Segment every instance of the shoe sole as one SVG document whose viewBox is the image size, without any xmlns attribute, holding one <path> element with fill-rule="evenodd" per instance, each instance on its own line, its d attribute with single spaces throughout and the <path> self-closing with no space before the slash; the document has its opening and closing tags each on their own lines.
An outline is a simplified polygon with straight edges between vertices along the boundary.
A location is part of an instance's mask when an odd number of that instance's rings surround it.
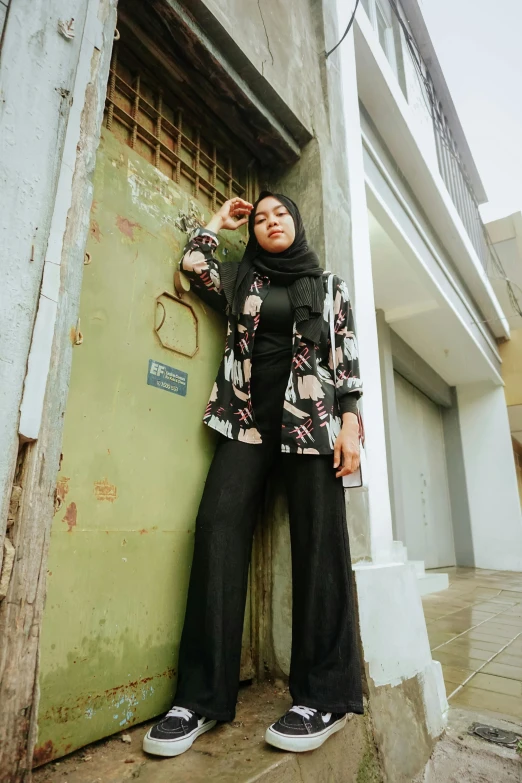
<svg viewBox="0 0 522 783">
<path fill-rule="evenodd" d="M 173 757 L 181 754 L 187 751 L 198 737 L 215 726 L 218 721 L 212 720 L 193 730 L 191 734 L 181 739 L 171 740 L 161 740 L 150 736 L 150 729 L 144 738 L 143 743 L 143 750 L 150 754 L 166 757 Z"/>
<path fill-rule="evenodd" d="M 278 733 L 272 730 L 272 726 L 268 728 L 265 735 L 266 742 L 275 747 L 282 750 L 294 752 L 304 752 L 314 750 L 318 748 L 331 736 L 345 727 L 347 720 L 346 716 L 327 729 L 326 729 L 318 735 L 309 735 L 303 738 L 289 737 Z"/>
</svg>

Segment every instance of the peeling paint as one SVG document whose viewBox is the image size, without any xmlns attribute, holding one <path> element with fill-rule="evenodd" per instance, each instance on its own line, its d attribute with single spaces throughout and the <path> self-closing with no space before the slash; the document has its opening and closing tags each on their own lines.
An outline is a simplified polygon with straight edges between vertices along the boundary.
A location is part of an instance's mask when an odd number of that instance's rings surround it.
<svg viewBox="0 0 522 783">
<path fill-rule="evenodd" d="M 134 233 L 135 229 L 141 229 L 141 227 L 138 223 L 130 221 L 128 218 L 118 215 L 116 218 L 116 223 L 119 230 L 133 241 L 135 238 Z"/>
<path fill-rule="evenodd" d="M 91 720 L 99 713 L 110 710 L 106 716 L 117 724 L 111 731 L 118 731 L 120 727 L 131 725 L 141 718 L 137 711 L 142 703 L 153 696 L 155 691 L 152 681 L 172 680 L 175 674 L 175 669 L 169 668 L 160 674 L 133 681 L 104 691 L 94 696 L 90 693 L 77 699 L 72 703 L 58 705 L 40 715 L 39 720 L 42 725 L 52 717 L 52 721 L 65 727 L 71 725 L 81 717 Z M 38 766 L 67 753 L 71 748 L 70 743 L 65 747 L 55 744 L 49 739 L 36 749 L 34 757 L 34 766 Z"/>
<path fill-rule="evenodd" d="M 70 477 L 62 476 L 57 481 L 56 491 L 57 497 L 61 498 L 62 501 L 64 501 L 69 491 L 69 485 Z"/>
<path fill-rule="evenodd" d="M 67 509 L 62 521 L 68 525 L 68 533 L 72 532 L 73 527 L 77 526 L 77 508 L 76 503 L 72 502 L 67 507 Z"/>
<path fill-rule="evenodd" d="M 101 240 L 101 233 L 99 225 L 96 220 L 92 220 L 90 227 L 90 237 L 99 243 Z"/>
<path fill-rule="evenodd" d="M 94 494 L 97 500 L 102 501 L 107 501 L 113 503 L 117 498 L 117 487 L 109 482 L 106 477 L 104 479 L 94 482 Z"/>
</svg>

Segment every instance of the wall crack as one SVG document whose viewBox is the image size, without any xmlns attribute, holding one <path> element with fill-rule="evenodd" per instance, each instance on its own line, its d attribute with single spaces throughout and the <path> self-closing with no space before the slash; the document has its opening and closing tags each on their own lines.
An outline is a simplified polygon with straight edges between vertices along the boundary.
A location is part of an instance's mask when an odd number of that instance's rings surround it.
<svg viewBox="0 0 522 783">
<path fill-rule="evenodd" d="M 272 65 L 274 65 L 274 59 L 273 54 L 271 50 L 269 38 L 266 26 L 261 8 L 261 0 L 257 0 L 257 2 L 258 6 L 266 37 L 268 50 L 270 54 L 272 62 Z M 263 66 L 264 64 L 265 60 L 264 62 L 263 60 Z"/>
</svg>

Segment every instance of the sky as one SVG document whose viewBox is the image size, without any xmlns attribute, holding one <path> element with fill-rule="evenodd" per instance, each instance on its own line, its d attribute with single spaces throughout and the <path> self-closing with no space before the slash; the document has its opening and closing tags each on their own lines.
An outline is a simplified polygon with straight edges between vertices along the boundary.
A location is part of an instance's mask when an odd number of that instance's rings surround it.
<svg viewBox="0 0 522 783">
<path fill-rule="evenodd" d="M 490 203 L 480 208 L 485 222 L 522 210 L 522 0 L 419 0 L 438 57 Z"/>
</svg>

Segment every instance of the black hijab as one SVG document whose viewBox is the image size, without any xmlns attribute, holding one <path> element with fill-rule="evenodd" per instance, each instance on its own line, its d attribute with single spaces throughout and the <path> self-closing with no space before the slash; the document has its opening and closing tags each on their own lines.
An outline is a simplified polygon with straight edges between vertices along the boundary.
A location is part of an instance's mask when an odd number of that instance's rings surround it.
<svg viewBox="0 0 522 783">
<path fill-rule="evenodd" d="M 302 219 L 298 208 L 294 201 L 282 194 L 263 191 L 259 196 L 249 217 L 249 239 L 242 259 L 239 264 L 229 263 L 222 264 L 221 277 L 224 294 L 235 317 L 242 313 L 245 300 L 250 290 L 255 271 L 268 276 L 274 284 L 288 286 L 289 297 L 298 331 L 307 339 L 318 344 L 321 335 L 324 301 L 323 271 L 320 265 L 318 256 L 308 245 Z M 260 201 L 271 195 L 285 206 L 293 219 L 295 227 L 295 237 L 293 242 L 286 250 L 276 254 L 268 253 L 261 248 L 255 236 L 254 221 L 257 207 Z"/>
</svg>

